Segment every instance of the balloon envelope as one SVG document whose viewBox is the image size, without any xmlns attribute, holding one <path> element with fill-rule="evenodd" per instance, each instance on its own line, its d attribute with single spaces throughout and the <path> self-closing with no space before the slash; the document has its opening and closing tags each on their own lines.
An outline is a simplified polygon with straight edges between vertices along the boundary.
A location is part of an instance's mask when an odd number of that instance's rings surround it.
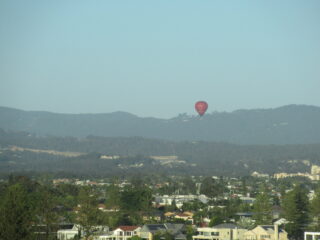
<svg viewBox="0 0 320 240">
<path fill-rule="evenodd" d="M 200 116 L 204 115 L 207 109 L 208 109 L 208 105 L 207 102 L 203 101 L 199 101 L 195 103 L 195 108 L 198 113 Z"/>
</svg>

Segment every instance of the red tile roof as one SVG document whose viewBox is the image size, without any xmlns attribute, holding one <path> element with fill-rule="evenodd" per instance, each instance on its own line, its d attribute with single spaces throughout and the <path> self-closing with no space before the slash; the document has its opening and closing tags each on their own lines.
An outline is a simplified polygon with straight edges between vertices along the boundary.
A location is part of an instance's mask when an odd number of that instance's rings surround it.
<svg viewBox="0 0 320 240">
<path fill-rule="evenodd" d="M 136 230 L 139 226 L 119 226 L 118 228 L 124 231 L 132 231 Z"/>
<path fill-rule="evenodd" d="M 98 204 L 98 208 L 106 209 L 106 208 L 105 204 Z"/>
</svg>

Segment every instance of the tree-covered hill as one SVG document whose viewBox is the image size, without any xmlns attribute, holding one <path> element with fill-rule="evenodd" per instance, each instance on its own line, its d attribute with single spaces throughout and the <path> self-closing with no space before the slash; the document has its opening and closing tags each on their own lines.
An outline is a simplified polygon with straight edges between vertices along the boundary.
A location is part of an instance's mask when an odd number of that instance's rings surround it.
<svg viewBox="0 0 320 240">
<path fill-rule="evenodd" d="M 178 142 L 165 140 L 149 139 L 138 137 L 132 137 L 128 138 L 120 137 L 115 138 L 90 136 L 85 138 L 63 137 L 55 137 L 51 136 L 41 137 L 24 132 L 15 132 L 0 130 L 0 172 L 34 171 L 43 172 L 66 172 L 74 174 L 111 175 L 132 174 L 136 173 L 147 174 L 155 173 L 180 174 L 230 176 L 248 175 L 255 171 L 271 174 L 279 172 L 309 172 L 312 164 L 320 164 L 320 144 L 272 145 L 239 145 L 219 142 L 187 141 Z"/>
<path fill-rule="evenodd" d="M 232 112 L 215 112 L 207 114 L 203 117 L 190 116 L 183 114 L 171 119 L 142 118 L 128 113 L 120 112 L 101 114 L 59 114 L 46 112 L 24 111 L 8 108 L 0 107 L 0 128 L 5 130 L 20 131 L 26 131 L 41 136 L 55 136 L 86 137 L 90 135 L 109 137 L 133 137 L 137 136 L 147 138 L 172 140 L 175 141 L 207 141 L 226 142 L 240 144 L 303 144 L 320 143 L 320 107 L 300 105 L 290 105 L 272 109 L 239 110 Z"/>
</svg>

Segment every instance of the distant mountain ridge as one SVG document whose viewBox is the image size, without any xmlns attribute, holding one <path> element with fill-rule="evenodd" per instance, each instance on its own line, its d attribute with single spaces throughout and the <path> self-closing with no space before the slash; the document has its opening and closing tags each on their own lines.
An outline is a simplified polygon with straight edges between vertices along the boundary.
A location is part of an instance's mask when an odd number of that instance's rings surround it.
<svg viewBox="0 0 320 240">
<path fill-rule="evenodd" d="M 41 136 L 51 135 L 54 136 L 63 136 L 84 137 L 92 135 L 96 136 L 113 137 L 131 137 L 135 136 L 178 141 L 191 141 L 200 140 L 205 141 L 226 142 L 240 144 L 303 144 L 320 143 L 320 107 L 303 105 L 289 105 L 278 108 L 270 109 L 237 110 L 232 112 L 217 112 L 206 114 L 203 118 L 182 114 L 172 119 L 142 118 L 126 112 L 121 112 L 94 114 L 64 114 L 39 111 L 25 111 L 4 107 L 0 107 L 0 128 L 5 130 L 20 131 L 26 131 Z"/>
</svg>

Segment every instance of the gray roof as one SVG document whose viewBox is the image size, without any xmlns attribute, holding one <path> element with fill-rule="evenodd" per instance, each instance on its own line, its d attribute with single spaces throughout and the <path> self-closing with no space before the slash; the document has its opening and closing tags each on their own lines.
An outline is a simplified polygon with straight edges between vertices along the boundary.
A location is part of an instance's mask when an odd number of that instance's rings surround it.
<svg viewBox="0 0 320 240">
<path fill-rule="evenodd" d="M 234 215 L 240 216 L 244 216 L 249 217 L 253 216 L 253 213 L 251 212 L 238 212 Z"/>
<path fill-rule="evenodd" d="M 260 227 L 261 227 L 265 230 L 267 231 L 270 230 L 274 231 L 275 229 L 274 230 L 274 225 L 260 225 Z M 279 233 L 284 231 L 279 227 L 278 228 Z"/>
<path fill-rule="evenodd" d="M 146 224 L 141 228 L 141 232 L 147 232 L 154 233 L 162 231 L 166 231 L 175 236 L 175 239 L 182 239 L 182 240 L 186 239 L 186 237 L 182 232 L 184 229 L 185 225 L 183 224 L 166 223 L 164 224 Z"/>
<path fill-rule="evenodd" d="M 180 233 L 176 235 L 175 234 L 174 239 L 177 240 L 186 240 L 186 235 L 181 233 Z"/>
<path fill-rule="evenodd" d="M 166 226 L 167 230 L 170 230 L 172 232 L 179 232 L 183 230 L 184 226 L 184 224 L 167 223 L 166 223 L 164 225 Z"/>
<path fill-rule="evenodd" d="M 163 224 L 146 224 L 141 228 L 141 232 L 149 232 L 154 233 L 158 231 L 163 231 L 167 229 L 165 225 Z"/>
</svg>

